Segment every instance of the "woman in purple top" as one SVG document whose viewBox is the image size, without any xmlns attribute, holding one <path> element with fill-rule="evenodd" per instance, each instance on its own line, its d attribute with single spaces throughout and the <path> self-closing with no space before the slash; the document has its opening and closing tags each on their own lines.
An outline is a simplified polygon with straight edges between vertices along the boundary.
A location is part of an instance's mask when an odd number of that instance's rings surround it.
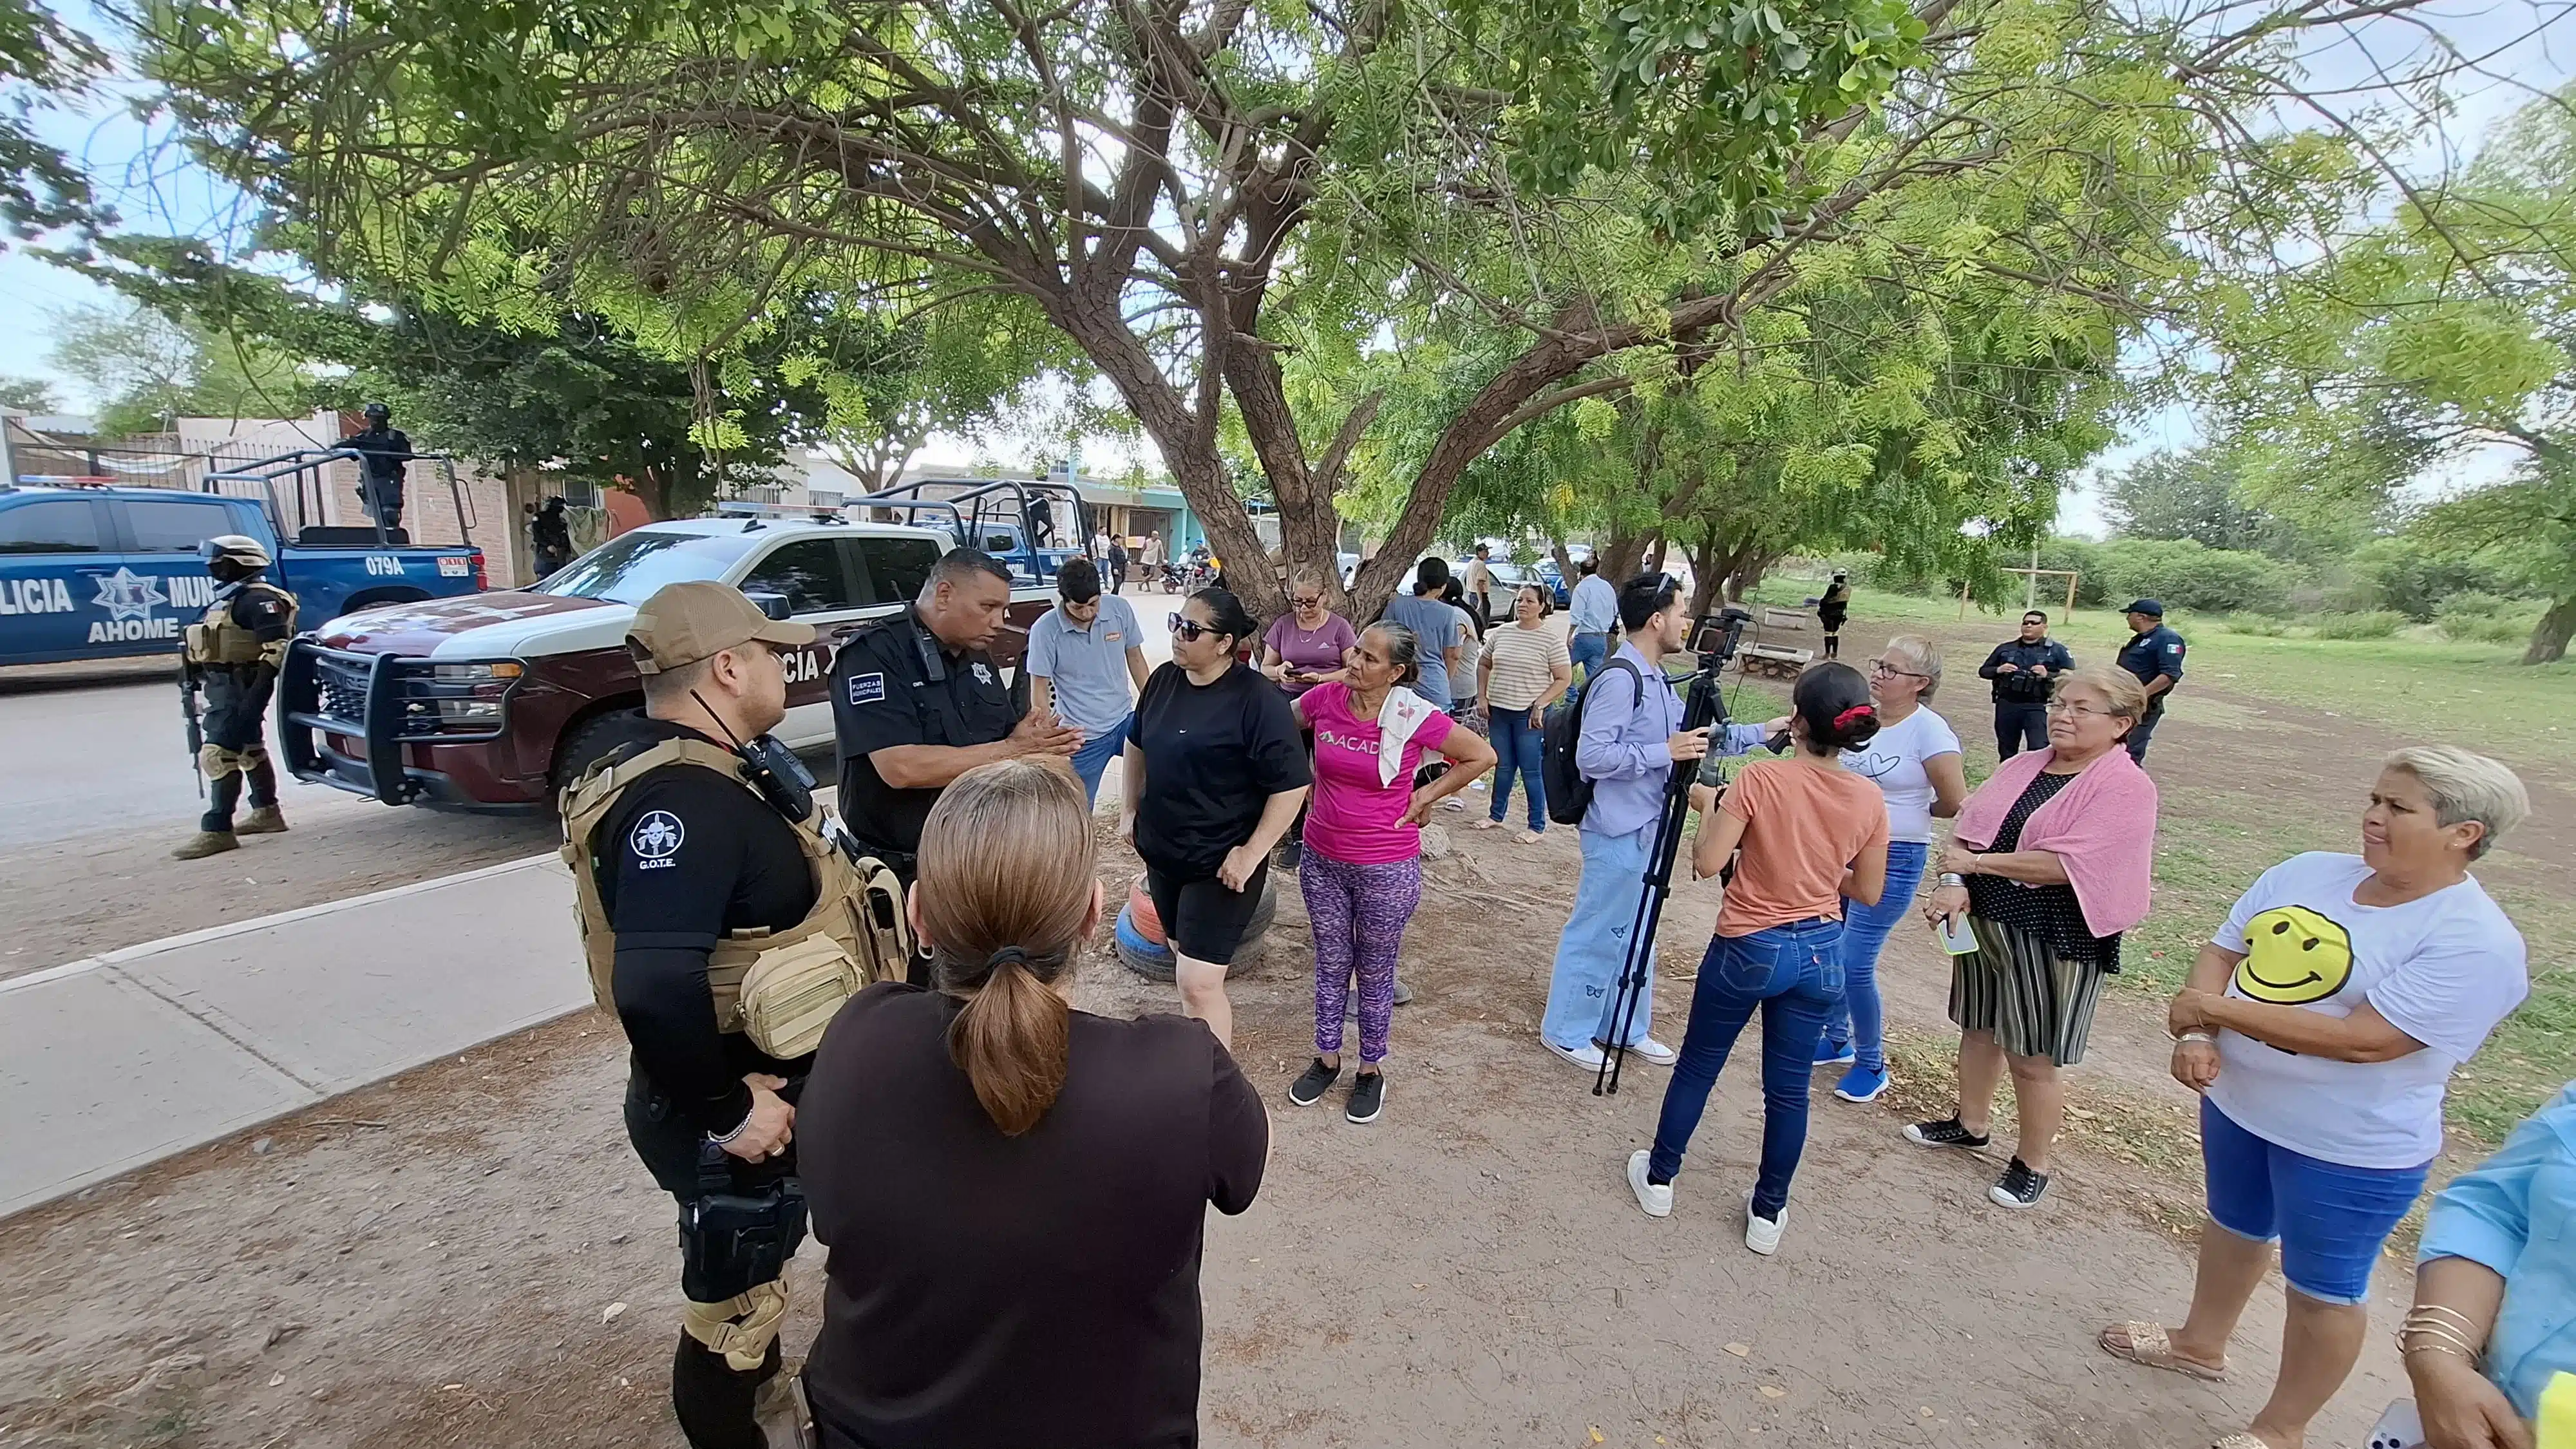
<svg viewBox="0 0 2576 1449">
<path fill-rule="evenodd" d="M 1348 620 L 1327 609 L 1322 577 L 1312 567 L 1300 567 L 1291 574 L 1288 586 L 1292 611 L 1272 621 L 1263 637 L 1262 672 L 1280 685 L 1293 700 L 1321 682 L 1348 682 L 1347 668 L 1357 654 L 1358 634 Z M 1288 835 L 1276 851 L 1276 863 L 1281 870 L 1297 870 L 1302 862 L 1306 811 L 1302 808 Z M 1312 728 L 1302 730 L 1311 768 L 1314 748 Z"/>
<path fill-rule="evenodd" d="M 1262 670 L 1293 698 L 1319 683 L 1345 680 L 1344 672 L 1357 646 L 1358 634 L 1348 620 L 1327 610 L 1322 578 L 1311 568 L 1301 568 L 1291 575 L 1289 590 L 1292 611 L 1273 620 L 1263 638 Z"/>
</svg>

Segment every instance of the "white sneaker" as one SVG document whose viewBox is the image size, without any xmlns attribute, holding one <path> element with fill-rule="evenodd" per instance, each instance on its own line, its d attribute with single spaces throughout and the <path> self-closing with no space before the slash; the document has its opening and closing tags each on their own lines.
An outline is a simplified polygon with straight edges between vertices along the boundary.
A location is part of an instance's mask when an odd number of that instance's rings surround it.
<svg viewBox="0 0 2576 1449">
<path fill-rule="evenodd" d="M 1669 1067 L 1677 1061 L 1678 1053 L 1676 1049 L 1648 1036 L 1629 1046 L 1626 1052 L 1656 1066 Z"/>
<path fill-rule="evenodd" d="M 1552 1053 L 1586 1071 L 1597 1072 L 1605 1065 L 1605 1057 L 1598 1048 L 1588 1043 L 1574 1048 L 1560 1046 L 1543 1038 L 1543 1043 Z"/>
<path fill-rule="evenodd" d="M 1785 1225 L 1786 1209 L 1785 1204 L 1776 1218 L 1765 1220 L 1752 1212 L 1753 1191 L 1749 1188 L 1745 1195 L 1746 1224 L 1744 1244 L 1753 1252 L 1767 1256 L 1774 1254 L 1780 1242 Z"/>
<path fill-rule="evenodd" d="M 1641 1149 L 1632 1153 L 1627 1163 L 1627 1179 L 1640 1206 L 1648 1216 L 1661 1219 L 1670 1215 L 1673 1203 L 1673 1189 L 1670 1183 L 1659 1185 L 1650 1183 L 1648 1179 L 1650 1151 Z"/>
</svg>

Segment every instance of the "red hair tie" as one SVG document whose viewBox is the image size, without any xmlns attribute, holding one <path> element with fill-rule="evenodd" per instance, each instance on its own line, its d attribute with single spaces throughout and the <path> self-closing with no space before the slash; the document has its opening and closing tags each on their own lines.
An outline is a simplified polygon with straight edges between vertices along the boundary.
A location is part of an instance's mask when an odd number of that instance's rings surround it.
<svg viewBox="0 0 2576 1449">
<path fill-rule="evenodd" d="M 1874 706 L 1867 704 L 1860 704 L 1847 709 L 1836 716 L 1833 725 L 1839 730 L 1848 728 L 1858 720 L 1874 720 Z"/>
</svg>

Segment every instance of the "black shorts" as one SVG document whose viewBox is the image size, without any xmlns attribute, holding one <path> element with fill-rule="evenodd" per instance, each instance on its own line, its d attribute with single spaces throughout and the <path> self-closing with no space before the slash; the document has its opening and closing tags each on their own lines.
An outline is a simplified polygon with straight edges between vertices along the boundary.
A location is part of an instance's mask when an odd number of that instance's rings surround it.
<svg viewBox="0 0 2576 1449">
<path fill-rule="evenodd" d="M 1230 890 L 1217 878 L 1185 879 L 1148 864 L 1146 878 L 1148 892 L 1167 941 L 1178 954 L 1216 965 L 1230 964 L 1265 889 L 1268 864 L 1266 857 L 1239 892 Z"/>
</svg>

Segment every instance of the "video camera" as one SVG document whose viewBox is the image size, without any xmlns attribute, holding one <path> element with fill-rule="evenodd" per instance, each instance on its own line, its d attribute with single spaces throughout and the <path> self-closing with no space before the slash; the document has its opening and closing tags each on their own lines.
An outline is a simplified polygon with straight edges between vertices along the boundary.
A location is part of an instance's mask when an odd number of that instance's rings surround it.
<svg viewBox="0 0 2576 1449">
<path fill-rule="evenodd" d="M 1753 620 L 1750 611 L 1738 605 L 1726 605 L 1715 613 L 1700 616 L 1690 628 L 1687 647 L 1700 658 L 1700 670 L 1712 673 L 1722 668 L 1738 650 L 1744 629 Z"/>
</svg>

